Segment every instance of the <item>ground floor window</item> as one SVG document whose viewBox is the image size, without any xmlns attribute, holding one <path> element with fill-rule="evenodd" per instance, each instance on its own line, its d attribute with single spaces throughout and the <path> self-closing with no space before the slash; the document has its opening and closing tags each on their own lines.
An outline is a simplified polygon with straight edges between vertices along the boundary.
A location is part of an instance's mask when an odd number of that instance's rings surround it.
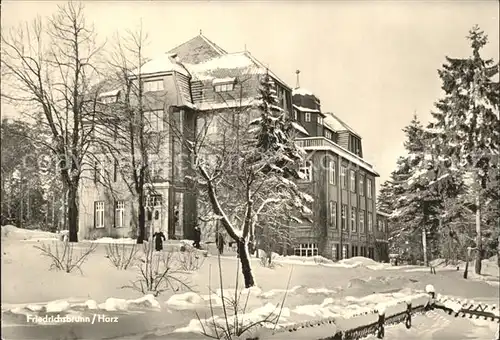
<svg viewBox="0 0 500 340">
<path fill-rule="evenodd" d="M 362 257 L 366 257 L 367 255 L 366 251 L 366 247 L 362 246 L 360 250 L 361 254 Z"/>
<path fill-rule="evenodd" d="M 347 245 L 342 245 L 342 259 L 346 259 L 348 256 L 348 249 Z"/>
<path fill-rule="evenodd" d="M 373 247 L 369 247 L 368 250 L 368 256 L 370 259 L 374 259 L 374 249 Z"/>
<path fill-rule="evenodd" d="M 104 201 L 96 201 L 94 204 L 94 220 L 95 228 L 104 228 Z"/>
<path fill-rule="evenodd" d="M 318 254 L 318 248 L 316 243 L 301 243 L 303 244 L 299 244 L 299 246 L 294 248 L 294 255 L 299 256 L 307 256 L 305 257 L 313 256 L 317 256 Z"/>
<path fill-rule="evenodd" d="M 337 261 L 339 258 L 339 249 L 337 244 L 333 244 L 332 247 L 332 259 L 333 261 Z"/>
<path fill-rule="evenodd" d="M 358 246 L 352 246 L 352 257 L 354 257 L 358 256 Z"/>
<path fill-rule="evenodd" d="M 123 201 L 116 201 L 115 210 L 115 227 L 123 227 L 125 226 L 124 221 L 125 223 L 124 213 L 125 215 L 125 202 Z"/>
</svg>

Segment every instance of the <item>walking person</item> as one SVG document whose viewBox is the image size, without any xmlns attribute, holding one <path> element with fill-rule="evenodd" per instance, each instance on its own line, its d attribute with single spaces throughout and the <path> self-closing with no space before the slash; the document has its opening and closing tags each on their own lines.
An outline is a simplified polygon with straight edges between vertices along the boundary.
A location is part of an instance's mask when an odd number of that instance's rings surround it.
<svg viewBox="0 0 500 340">
<path fill-rule="evenodd" d="M 220 232 L 216 232 L 216 244 L 220 255 L 222 255 L 224 251 L 225 242 L 223 234 Z"/>
<path fill-rule="evenodd" d="M 153 234 L 153 238 L 155 242 L 155 250 L 158 251 L 162 251 L 163 249 L 163 241 L 166 241 L 166 238 L 163 232 L 159 231 L 158 231 Z"/>
<path fill-rule="evenodd" d="M 194 238 L 193 247 L 197 248 L 195 249 L 200 249 L 201 234 L 201 230 L 199 226 L 197 224 L 194 229 Z"/>
</svg>

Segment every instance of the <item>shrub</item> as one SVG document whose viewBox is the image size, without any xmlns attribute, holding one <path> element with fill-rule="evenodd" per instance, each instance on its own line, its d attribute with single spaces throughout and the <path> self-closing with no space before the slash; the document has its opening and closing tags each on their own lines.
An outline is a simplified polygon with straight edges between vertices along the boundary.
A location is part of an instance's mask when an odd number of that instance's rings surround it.
<svg viewBox="0 0 500 340">
<path fill-rule="evenodd" d="M 130 285 L 121 287 L 135 290 L 145 294 L 152 294 L 156 297 L 162 293 L 170 289 L 176 292 L 182 289 L 192 290 L 188 283 L 187 278 L 180 276 L 183 272 L 175 265 L 175 261 L 173 256 L 173 252 L 158 252 L 154 251 L 154 244 L 149 245 L 146 241 L 143 245 L 141 254 L 137 260 L 139 264 L 136 267 L 139 273 L 137 280 L 132 281 Z"/>
<path fill-rule="evenodd" d="M 121 244 L 114 243 L 106 245 L 106 256 L 110 261 L 114 267 L 120 270 L 125 270 L 134 264 L 138 250 L 136 244 L 129 245 L 127 244 Z"/>
<path fill-rule="evenodd" d="M 75 247 L 76 243 L 69 242 L 67 239 L 64 241 L 57 241 L 53 242 L 54 248 L 51 247 L 51 245 L 43 244 L 40 246 L 36 245 L 35 248 L 41 251 L 42 256 L 50 257 L 51 261 L 50 270 L 54 269 L 58 270 L 62 270 L 69 273 L 76 269 L 78 269 L 82 275 L 83 273 L 81 267 L 91 253 L 92 254 L 97 249 L 97 244 L 92 243 L 80 250 L 79 255 L 75 257 Z"/>
</svg>

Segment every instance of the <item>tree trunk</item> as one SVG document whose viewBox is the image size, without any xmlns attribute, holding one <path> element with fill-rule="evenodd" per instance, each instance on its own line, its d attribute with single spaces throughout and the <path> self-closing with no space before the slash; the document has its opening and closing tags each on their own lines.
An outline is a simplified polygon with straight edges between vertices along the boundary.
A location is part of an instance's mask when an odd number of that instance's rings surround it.
<svg viewBox="0 0 500 340">
<path fill-rule="evenodd" d="M 31 205 L 30 204 L 30 187 L 28 184 L 27 191 L 27 217 L 26 219 L 28 224 L 31 218 L 30 210 Z"/>
<path fill-rule="evenodd" d="M 68 190 L 68 220 L 69 238 L 69 242 L 78 242 L 78 208 L 77 203 L 78 195 L 77 190 L 78 192 L 78 183 L 70 183 Z"/>
<path fill-rule="evenodd" d="M 56 230 L 55 225 L 55 196 L 53 193 L 52 198 L 52 216 L 51 221 L 53 231 L 54 230 Z"/>
<path fill-rule="evenodd" d="M 143 193 L 139 193 L 138 204 L 138 221 L 139 219 L 138 227 L 138 231 L 137 244 L 143 244 L 145 235 L 145 212 L 144 201 L 144 197 Z"/>
<path fill-rule="evenodd" d="M 470 259 L 471 251 L 470 246 L 467 250 L 466 255 L 466 263 L 464 272 L 463 277 L 465 279 L 469 278 L 468 277 L 468 270 Z"/>
<path fill-rule="evenodd" d="M 423 228 L 422 233 L 422 240 L 423 248 L 424 266 L 428 266 L 427 246 L 426 228 Z"/>
<path fill-rule="evenodd" d="M 482 246 L 481 223 L 481 210 L 479 193 L 476 199 L 476 246 L 477 250 L 476 250 L 475 273 L 477 274 L 481 274 L 482 262 Z"/>
<path fill-rule="evenodd" d="M 249 288 L 255 285 L 252 272 L 250 264 L 248 248 L 246 240 L 242 238 L 237 241 L 238 252 L 241 264 L 242 272 L 244 278 L 245 288 Z"/>
</svg>

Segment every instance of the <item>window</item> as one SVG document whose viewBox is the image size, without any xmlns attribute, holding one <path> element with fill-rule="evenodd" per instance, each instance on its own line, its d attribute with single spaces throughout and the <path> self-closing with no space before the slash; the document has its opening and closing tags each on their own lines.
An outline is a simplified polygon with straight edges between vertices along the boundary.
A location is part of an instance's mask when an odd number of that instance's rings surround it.
<svg viewBox="0 0 500 340">
<path fill-rule="evenodd" d="M 386 221 L 388 220 L 384 221 L 384 230 L 382 231 L 387 232 L 388 232 L 388 221 Z"/>
<path fill-rule="evenodd" d="M 381 219 L 377 219 L 377 231 L 382 231 L 382 225 L 383 223 Z"/>
<path fill-rule="evenodd" d="M 305 112 L 305 122 L 310 122 L 311 120 L 311 113 L 309 112 Z"/>
<path fill-rule="evenodd" d="M 306 256 L 304 257 L 317 256 L 318 254 L 318 248 L 316 243 L 301 243 L 303 244 L 299 244 L 299 246 L 294 249 L 294 254 L 297 256 Z"/>
<path fill-rule="evenodd" d="M 348 250 L 347 245 L 342 245 L 342 259 L 346 259 L 348 256 Z"/>
<path fill-rule="evenodd" d="M 162 195 L 151 195 L 147 197 L 146 203 L 146 207 L 150 208 L 155 207 L 161 207 L 162 203 Z"/>
<path fill-rule="evenodd" d="M 329 203 L 330 218 L 330 222 L 333 228 L 336 229 L 337 227 L 337 220 L 336 222 L 337 216 L 337 202 L 331 201 Z"/>
<path fill-rule="evenodd" d="M 338 246 L 337 244 L 333 244 L 332 247 L 332 259 L 333 261 L 337 261 L 339 256 L 339 251 Z"/>
<path fill-rule="evenodd" d="M 357 230 L 357 223 L 356 219 L 357 209 L 355 207 L 351 207 L 351 230 L 352 232 L 356 232 Z"/>
<path fill-rule="evenodd" d="M 308 182 L 312 181 L 312 162 L 310 161 L 306 161 L 300 166 L 299 171 L 299 172 L 303 174 L 303 180 Z"/>
<path fill-rule="evenodd" d="M 285 108 L 285 93 L 284 89 L 278 86 L 276 86 L 277 90 L 277 94 L 278 104 L 281 108 Z"/>
<path fill-rule="evenodd" d="M 155 131 L 163 131 L 163 110 L 156 110 L 154 111 L 148 111 L 144 112 L 144 120 L 145 130 L 146 132 Z"/>
<path fill-rule="evenodd" d="M 341 166 L 341 185 L 342 189 L 347 189 L 347 168 L 343 166 Z"/>
<path fill-rule="evenodd" d="M 110 96 L 104 96 L 100 98 L 101 103 L 105 104 L 116 103 L 117 101 L 117 97 L 116 95 L 112 95 Z"/>
<path fill-rule="evenodd" d="M 325 130 L 325 137 L 328 139 L 332 139 L 332 135 L 331 131 L 327 130 Z"/>
<path fill-rule="evenodd" d="M 144 81 L 143 86 L 143 90 L 144 92 L 148 92 L 163 91 L 164 89 L 164 83 L 163 79 L 158 79 L 160 80 L 152 80 Z"/>
<path fill-rule="evenodd" d="M 365 232 L 365 212 L 364 210 L 360 210 L 359 213 L 359 220 L 360 232 L 363 233 Z"/>
<path fill-rule="evenodd" d="M 354 246 L 354 244 L 351 248 L 351 256 L 354 257 L 358 256 L 358 246 Z"/>
<path fill-rule="evenodd" d="M 372 232 L 373 230 L 373 214 L 369 212 L 367 217 L 368 231 L 368 232 Z"/>
<path fill-rule="evenodd" d="M 361 153 L 361 143 L 360 139 L 352 135 L 349 136 L 349 141 L 348 150 L 357 155 L 360 155 Z"/>
<path fill-rule="evenodd" d="M 215 92 L 225 92 L 232 91 L 234 88 L 234 83 L 226 83 L 224 84 L 220 84 L 214 85 L 214 88 Z"/>
<path fill-rule="evenodd" d="M 104 228 L 104 201 L 96 201 L 94 204 L 94 214 L 95 224 L 95 228 Z"/>
<path fill-rule="evenodd" d="M 368 198 L 372 198 L 373 196 L 372 180 L 368 178 L 367 181 L 367 187 L 366 189 L 367 193 L 366 193 Z"/>
<path fill-rule="evenodd" d="M 363 174 L 359 174 L 359 192 L 361 196 L 364 196 L 365 192 L 364 180 L 364 176 Z"/>
<path fill-rule="evenodd" d="M 370 259 L 374 259 L 374 251 L 373 247 L 369 247 L 368 250 L 368 256 Z"/>
<path fill-rule="evenodd" d="M 356 172 L 354 170 L 350 170 L 350 188 L 351 192 L 356 192 Z"/>
<path fill-rule="evenodd" d="M 148 174 L 149 174 L 151 180 L 164 178 L 163 177 L 163 166 L 162 162 L 155 160 L 151 160 L 153 161 L 150 161 L 148 169 L 149 170 Z"/>
<path fill-rule="evenodd" d="M 115 212 L 115 227 L 124 227 L 125 225 L 125 216 L 124 218 L 125 210 L 125 202 L 123 201 L 116 201 Z"/>
<path fill-rule="evenodd" d="M 318 114 L 317 119 L 317 124 L 319 125 L 323 125 L 323 117 Z"/>
<path fill-rule="evenodd" d="M 347 230 L 347 205 L 342 205 L 341 212 L 341 218 L 342 230 Z"/>
<path fill-rule="evenodd" d="M 293 110 L 293 116 L 294 120 L 296 120 L 297 122 L 298 118 L 298 111 L 297 110 Z"/>
<path fill-rule="evenodd" d="M 336 163 L 333 161 L 329 161 L 329 173 L 328 171 L 329 179 L 329 183 L 333 185 L 336 185 Z"/>
</svg>

